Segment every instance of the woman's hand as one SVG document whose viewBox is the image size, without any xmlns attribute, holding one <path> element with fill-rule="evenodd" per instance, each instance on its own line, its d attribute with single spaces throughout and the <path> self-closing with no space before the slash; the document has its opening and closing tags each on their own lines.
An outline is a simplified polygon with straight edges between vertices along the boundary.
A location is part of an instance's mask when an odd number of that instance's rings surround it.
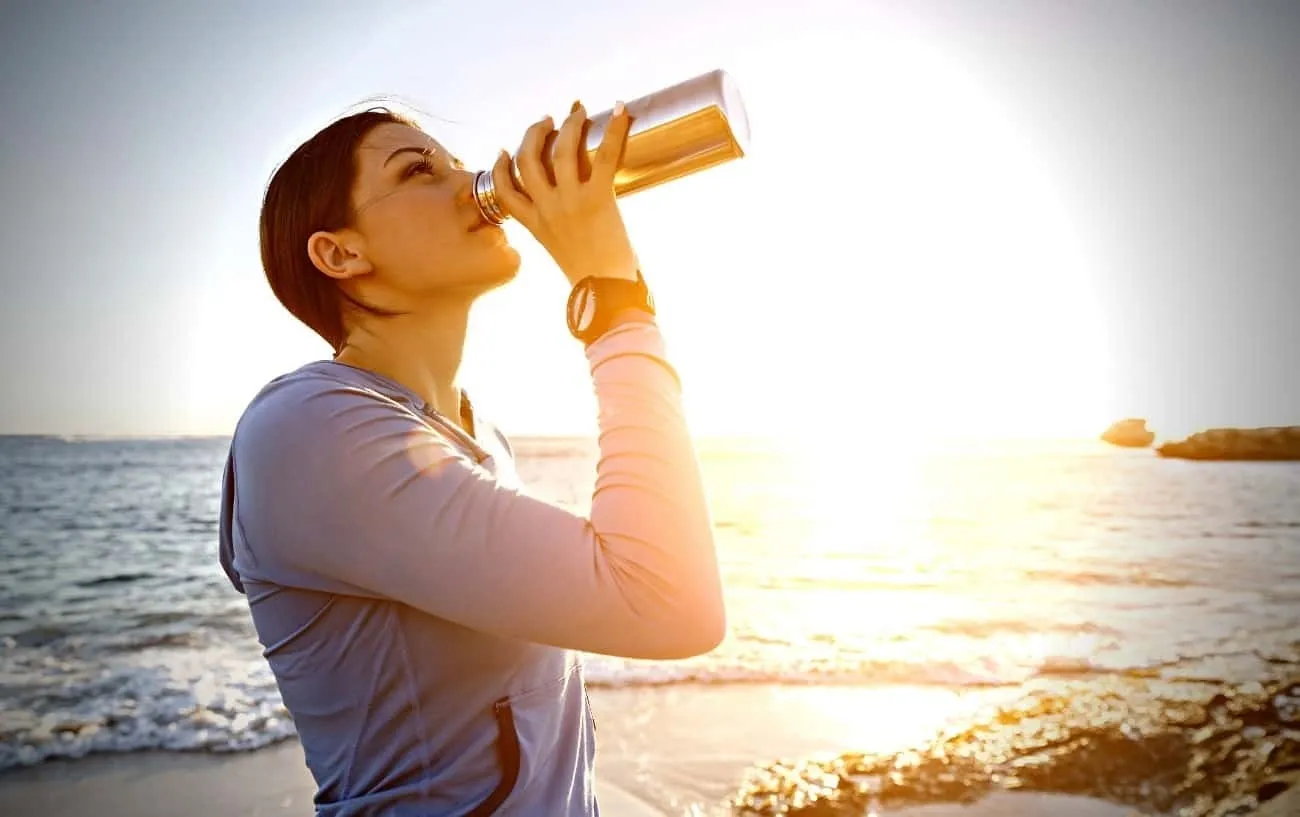
<svg viewBox="0 0 1300 817">
<path fill-rule="evenodd" d="M 492 170 L 494 189 L 508 212 L 543 245 L 572 285 L 589 276 L 636 279 L 639 265 L 614 195 L 614 181 L 631 121 L 622 103 L 616 105 L 591 164 L 589 176 L 584 180 L 586 112 L 581 103 L 575 103 L 554 141 L 554 183 L 548 175 L 543 153 L 549 149 L 549 136 L 555 132 L 553 119 L 549 116 L 528 128 L 514 160 L 525 189 L 519 191 L 514 182 L 509 153 L 502 151 Z"/>
</svg>

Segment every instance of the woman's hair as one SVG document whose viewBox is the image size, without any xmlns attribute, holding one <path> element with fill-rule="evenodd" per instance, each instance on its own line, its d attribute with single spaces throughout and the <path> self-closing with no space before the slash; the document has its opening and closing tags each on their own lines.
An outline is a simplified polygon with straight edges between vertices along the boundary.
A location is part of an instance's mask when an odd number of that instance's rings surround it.
<svg viewBox="0 0 1300 817">
<path fill-rule="evenodd" d="M 308 239 L 314 232 L 340 230 L 353 222 L 351 193 L 357 172 L 356 154 L 358 146 L 373 127 L 390 123 L 416 126 L 413 121 L 386 108 L 374 108 L 334 121 L 297 148 L 274 173 L 266 189 L 260 216 L 260 248 L 263 267 L 272 291 L 289 312 L 324 339 L 336 353 L 344 342 L 343 299 L 353 302 L 332 279 L 318 271 L 307 254 Z"/>
</svg>

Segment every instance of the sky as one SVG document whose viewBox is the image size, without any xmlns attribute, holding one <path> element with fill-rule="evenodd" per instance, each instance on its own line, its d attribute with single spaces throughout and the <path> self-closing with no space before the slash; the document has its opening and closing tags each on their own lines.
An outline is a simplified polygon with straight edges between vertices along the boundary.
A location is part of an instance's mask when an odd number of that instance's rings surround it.
<svg viewBox="0 0 1300 817">
<path fill-rule="evenodd" d="M 7 258 L 0 272 L 0 433 L 108 435 L 227 435 L 262 384 L 330 350 L 275 302 L 258 263 L 257 220 L 263 185 L 290 150 L 332 119 L 381 99 L 419 114 L 431 133 L 472 166 L 485 166 L 531 122 L 580 98 L 594 112 L 718 67 L 729 71 L 744 95 L 753 136 L 747 157 L 623 200 L 624 214 L 656 297 L 670 354 L 682 374 L 691 424 L 698 434 L 820 435 L 846 424 L 865 440 L 1014 435 L 1093 436 L 1115 418 L 1143 415 L 1163 437 L 1217 425 L 1300 424 L 1300 4 L 1181 2 L 658 2 L 226 2 L 21 2 L 9 2 L 0 32 L 0 242 Z M 581 349 L 563 327 L 564 278 L 524 230 L 507 227 L 524 260 L 519 280 L 484 298 L 474 312 L 461 379 L 479 407 L 511 435 L 591 433 L 595 403 Z"/>
</svg>

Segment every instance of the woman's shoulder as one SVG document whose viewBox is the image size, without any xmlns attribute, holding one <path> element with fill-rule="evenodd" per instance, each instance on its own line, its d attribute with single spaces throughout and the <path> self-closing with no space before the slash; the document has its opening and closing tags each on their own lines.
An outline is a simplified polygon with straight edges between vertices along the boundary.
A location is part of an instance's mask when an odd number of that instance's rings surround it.
<svg viewBox="0 0 1300 817">
<path fill-rule="evenodd" d="M 315 427 L 324 425 L 350 407 L 374 406 L 409 415 L 414 408 L 411 395 L 395 384 L 389 384 L 381 377 L 357 368 L 327 360 L 317 360 L 275 377 L 262 386 L 246 406 L 236 426 L 235 437 L 276 437 L 288 433 L 300 434 Z"/>
</svg>

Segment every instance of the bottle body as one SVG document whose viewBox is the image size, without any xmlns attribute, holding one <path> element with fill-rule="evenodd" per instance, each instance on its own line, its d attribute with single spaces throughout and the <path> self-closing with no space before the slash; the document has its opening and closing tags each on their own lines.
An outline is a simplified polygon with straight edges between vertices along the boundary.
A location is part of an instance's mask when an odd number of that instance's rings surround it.
<svg viewBox="0 0 1300 817">
<path fill-rule="evenodd" d="M 723 70 L 715 70 L 626 103 L 631 122 L 623 157 L 614 179 L 615 194 L 620 197 L 670 181 L 743 156 L 748 149 L 749 129 L 747 114 L 734 82 Z M 480 171 L 475 178 L 474 198 L 484 219 L 497 225 L 510 216 L 496 196 L 491 171 Z M 591 116 L 584 148 L 590 157 L 601 144 L 613 109 Z M 517 168 L 512 164 L 517 186 L 523 187 Z"/>
</svg>

